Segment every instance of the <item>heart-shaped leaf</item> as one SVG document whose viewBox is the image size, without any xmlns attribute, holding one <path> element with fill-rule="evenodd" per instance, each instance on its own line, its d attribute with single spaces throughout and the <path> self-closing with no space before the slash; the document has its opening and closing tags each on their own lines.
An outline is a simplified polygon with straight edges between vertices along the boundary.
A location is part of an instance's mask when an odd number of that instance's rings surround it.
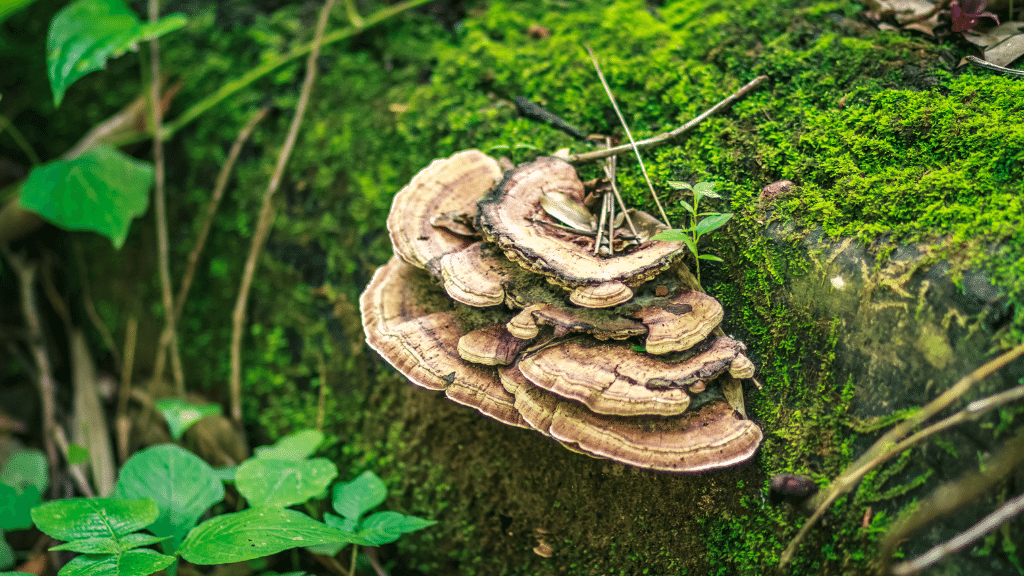
<svg viewBox="0 0 1024 576">
<path fill-rule="evenodd" d="M 167 423 L 172 436 L 176 440 L 180 439 L 187 429 L 199 420 L 207 416 L 218 415 L 222 413 L 222 406 L 216 403 L 198 404 L 175 398 L 164 398 L 155 403 L 157 409 L 162 415 Z"/>
<path fill-rule="evenodd" d="M 59 160 L 34 167 L 21 187 L 20 205 L 62 228 L 69 230 L 92 230 L 109 238 L 118 249 L 123 245 L 132 219 L 144 213 L 147 209 L 153 169 L 149 163 L 135 160 L 112 148 L 104 146 L 95 146 L 73 160 Z"/>
<path fill-rule="evenodd" d="M 332 503 L 333 509 L 346 518 L 357 520 L 368 511 L 382 503 L 387 496 L 387 489 L 384 483 L 372 471 L 366 471 L 354 480 L 348 483 L 339 483 L 334 486 Z"/>
<path fill-rule="evenodd" d="M 281 438 L 275 444 L 256 448 L 254 452 L 257 457 L 261 458 L 283 460 L 302 460 L 312 455 L 323 442 L 325 438 L 324 434 L 318 430 L 310 429 L 296 432 Z"/>
<path fill-rule="evenodd" d="M 199 457 L 176 445 L 166 444 L 147 448 L 135 453 L 124 465 L 119 474 L 114 494 L 125 499 L 152 498 L 159 506 L 159 517 L 149 528 L 155 535 L 173 537 L 176 545 L 197 522 L 203 513 L 224 498 L 223 484 L 209 465 Z"/>
<path fill-rule="evenodd" d="M 59 11 L 51 21 L 47 39 L 47 58 L 49 77 L 54 98 L 54 105 L 59 106 L 68 87 L 86 74 L 103 68 L 109 58 L 118 56 L 130 50 L 136 50 L 140 40 L 158 37 L 185 25 L 187 19 L 181 14 L 169 15 L 152 24 L 140 22 L 136 15 L 120 0 L 77 0 Z"/>
<path fill-rule="evenodd" d="M 334 463 L 324 458 L 296 461 L 259 458 L 251 458 L 239 465 L 235 475 L 235 485 L 238 490 L 247 500 L 251 506 L 274 507 L 285 507 L 303 502 L 324 492 L 337 475 L 337 469 Z"/>
</svg>

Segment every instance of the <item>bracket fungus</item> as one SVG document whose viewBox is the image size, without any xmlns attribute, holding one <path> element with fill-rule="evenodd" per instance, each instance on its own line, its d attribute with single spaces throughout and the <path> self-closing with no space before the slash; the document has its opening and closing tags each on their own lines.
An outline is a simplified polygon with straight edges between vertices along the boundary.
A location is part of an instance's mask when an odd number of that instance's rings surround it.
<svg viewBox="0 0 1024 576">
<path fill-rule="evenodd" d="M 471 149 L 431 163 L 396 195 L 387 223 L 396 256 L 378 270 L 359 301 L 368 344 L 414 384 L 446 393 L 447 397 L 507 424 L 534 429 L 575 451 L 651 470 L 693 472 L 731 466 L 751 458 L 762 439 L 761 429 L 743 415 L 742 392 L 737 379 L 752 378 L 755 369 L 742 343 L 724 335 L 719 325 L 724 315 L 721 304 L 700 290 L 682 260 L 682 243 L 647 240 L 653 218 L 630 209 L 641 230 L 607 254 L 594 250 L 593 219 L 582 202 L 586 191 L 571 165 L 557 158 L 542 158 L 502 173 L 497 161 Z"/>
</svg>

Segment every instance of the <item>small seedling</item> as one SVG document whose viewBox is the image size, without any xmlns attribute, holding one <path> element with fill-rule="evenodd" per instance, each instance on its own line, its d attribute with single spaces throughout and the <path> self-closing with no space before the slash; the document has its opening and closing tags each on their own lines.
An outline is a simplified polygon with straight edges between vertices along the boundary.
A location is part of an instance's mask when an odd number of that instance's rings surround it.
<svg viewBox="0 0 1024 576">
<path fill-rule="evenodd" d="M 730 212 L 723 213 L 715 212 L 700 212 L 699 204 L 702 198 L 722 198 L 714 190 L 714 182 L 700 182 L 692 186 L 684 182 L 669 181 L 667 185 L 676 190 L 690 190 L 694 196 L 692 205 L 685 200 L 680 200 L 681 205 L 690 213 L 689 226 L 677 229 L 666 230 L 656 235 L 651 239 L 666 241 L 683 241 L 694 256 L 696 263 L 695 273 L 699 284 L 700 280 L 700 260 L 707 260 L 719 262 L 724 261 L 716 255 L 699 253 L 698 245 L 701 237 L 725 225 L 734 214 Z"/>
</svg>

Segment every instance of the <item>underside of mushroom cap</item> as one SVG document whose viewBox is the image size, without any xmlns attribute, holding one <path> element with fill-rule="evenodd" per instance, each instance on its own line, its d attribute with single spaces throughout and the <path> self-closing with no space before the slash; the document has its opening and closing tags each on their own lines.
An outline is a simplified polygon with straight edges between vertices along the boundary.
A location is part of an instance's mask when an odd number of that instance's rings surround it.
<svg viewBox="0 0 1024 576">
<path fill-rule="evenodd" d="M 636 350 L 629 344 L 617 342 L 600 342 L 588 337 L 568 339 L 527 355 L 517 363 L 521 371 L 533 384 L 564 398 L 579 401 L 593 411 L 601 414 L 627 416 L 636 415 L 678 415 L 689 407 L 689 397 L 683 388 L 699 381 L 707 382 L 728 369 L 732 362 L 745 349 L 742 344 L 728 337 L 715 338 L 706 350 L 688 352 L 682 360 L 671 355 L 655 357 Z"/>
<path fill-rule="evenodd" d="M 454 227 L 433 225 L 439 215 L 465 213 L 470 215 L 475 214 L 478 201 L 491 189 L 503 173 L 497 161 L 477 150 L 465 150 L 457 153 L 446 159 L 437 159 L 417 174 L 408 185 L 396 194 L 387 221 L 387 225 L 395 253 L 408 263 L 421 268 L 436 267 L 436 260 L 445 254 L 461 250 L 473 243 L 476 239 L 453 233 Z"/>
<path fill-rule="evenodd" d="M 579 200 L 583 199 L 583 185 L 572 166 L 559 158 L 543 157 L 506 173 L 503 181 L 492 194 L 479 203 L 479 228 L 486 239 L 497 244 L 509 258 L 529 269 L 550 277 L 554 282 L 567 288 L 592 287 L 611 282 L 634 287 L 652 278 L 682 256 L 684 244 L 680 242 L 649 241 L 611 256 L 594 255 L 592 238 L 551 226 L 557 222 L 540 207 L 545 193 L 558 192 Z M 593 307 L 606 307 L 621 303 L 622 290 L 602 289 L 577 304 Z M 601 293 L 608 293 L 612 298 L 607 302 L 601 299 Z"/>
<path fill-rule="evenodd" d="M 491 417 L 512 426 L 528 427 L 513 405 L 514 400 L 502 387 L 493 368 L 463 361 L 458 352 L 458 344 L 463 332 L 460 328 L 452 305 L 426 272 L 403 262 L 394 256 L 386 265 L 378 269 L 360 300 L 363 324 L 368 344 L 389 363 L 416 385 L 433 390 L 445 390 L 447 396 L 454 401 L 470 406 Z"/>
<path fill-rule="evenodd" d="M 672 472 L 697 472 L 736 465 L 750 459 L 763 438 L 760 428 L 749 420 L 740 419 L 724 400 L 716 400 L 676 417 L 643 416 L 624 417 L 595 414 L 576 402 L 566 400 L 532 385 L 515 365 L 499 369 L 502 386 L 515 396 L 515 406 L 531 426 L 573 450 L 643 468 Z"/>
</svg>

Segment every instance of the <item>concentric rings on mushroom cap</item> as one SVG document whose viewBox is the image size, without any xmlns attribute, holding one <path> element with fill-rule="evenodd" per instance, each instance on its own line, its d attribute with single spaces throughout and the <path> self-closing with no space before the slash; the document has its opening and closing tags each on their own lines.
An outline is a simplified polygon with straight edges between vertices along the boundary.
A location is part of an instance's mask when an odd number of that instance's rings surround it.
<svg viewBox="0 0 1024 576">
<path fill-rule="evenodd" d="M 512 396 L 503 389 L 493 368 L 463 361 L 458 354 L 458 342 L 463 334 L 457 322 L 453 305 L 436 286 L 426 272 L 403 262 L 396 256 L 377 271 L 360 300 L 363 325 L 368 344 L 389 363 L 416 385 L 433 390 L 445 390 L 447 396 L 454 401 L 474 408 L 486 415 L 513 426 L 529 427 L 514 408 Z"/>
<path fill-rule="evenodd" d="M 497 244 L 509 258 L 529 269 L 547 276 L 562 286 L 587 290 L 582 301 L 573 300 L 576 304 L 591 307 L 615 306 L 629 299 L 623 287 L 634 287 L 652 278 L 683 255 L 683 242 L 648 241 L 639 246 L 611 256 L 600 256 L 593 253 L 593 241 L 544 223 L 557 223 L 541 208 L 541 200 L 546 192 L 561 192 L 582 201 L 584 192 L 582 183 L 571 165 L 557 158 L 543 157 L 506 173 L 504 179 L 493 194 L 479 203 L 479 224 L 485 239 Z"/>
<path fill-rule="evenodd" d="M 570 449 L 644 468 L 672 472 L 697 472 L 731 466 L 746 461 L 754 454 L 762 439 L 762 430 L 751 421 L 738 418 L 726 402 L 717 400 L 676 417 L 638 416 L 627 417 L 599 415 L 570 400 L 566 400 L 532 385 L 515 365 L 498 369 L 502 384 L 515 398 L 515 406 L 529 424 L 539 431 L 554 438 Z"/>
<path fill-rule="evenodd" d="M 396 194 L 387 221 L 387 226 L 395 252 L 407 262 L 420 268 L 435 266 L 437 259 L 444 255 L 464 249 L 477 240 L 453 233 L 450 228 L 437 227 L 431 224 L 432 217 L 446 213 L 465 213 L 471 215 L 476 214 L 477 202 L 501 179 L 502 171 L 496 160 L 477 150 L 465 150 L 445 159 L 437 159 L 413 177 L 412 181 Z"/>
</svg>

